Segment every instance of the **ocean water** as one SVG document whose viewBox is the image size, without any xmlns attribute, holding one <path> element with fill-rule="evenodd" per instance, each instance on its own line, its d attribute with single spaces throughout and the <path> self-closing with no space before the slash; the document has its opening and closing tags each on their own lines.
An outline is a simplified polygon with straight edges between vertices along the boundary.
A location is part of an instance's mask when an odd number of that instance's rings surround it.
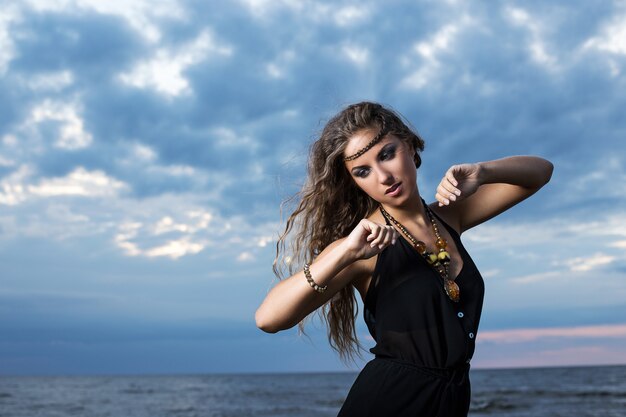
<svg viewBox="0 0 626 417">
<path fill-rule="evenodd" d="M 358 373 L 345 373 L 257 374 L 167 376 L 80 376 L 34 377 L 0 376 L 0 417 L 74 416 L 149 417 L 171 416 L 236 417 L 265 416 L 332 417 L 336 415 Z M 605 417 L 626 416 L 626 366 L 539 368 L 528 369 L 472 370 L 470 376 L 472 384 L 472 400 L 470 416 L 533 417 L 562 416 L 566 417 L 599 416 Z"/>
</svg>

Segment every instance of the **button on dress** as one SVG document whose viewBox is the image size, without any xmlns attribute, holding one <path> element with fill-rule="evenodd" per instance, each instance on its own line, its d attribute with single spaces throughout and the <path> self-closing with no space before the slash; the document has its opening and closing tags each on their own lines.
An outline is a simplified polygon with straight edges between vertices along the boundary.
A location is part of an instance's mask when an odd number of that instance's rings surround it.
<svg viewBox="0 0 626 417">
<path fill-rule="evenodd" d="M 360 371 L 337 417 L 455 417 L 467 416 L 470 402 L 469 364 L 475 349 L 475 342 L 484 298 L 484 280 L 461 241 L 459 234 L 435 214 L 436 219 L 450 232 L 464 264 L 455 281 L 460 288 L 460 301 L 455 303 L 445 294 L 442 278 L 403 236 L 379 254 L 372 279 L 364 301 L 364 318 L 369 331 L 376 344 L 370 351 L 376 356 Z"/>
</svg>

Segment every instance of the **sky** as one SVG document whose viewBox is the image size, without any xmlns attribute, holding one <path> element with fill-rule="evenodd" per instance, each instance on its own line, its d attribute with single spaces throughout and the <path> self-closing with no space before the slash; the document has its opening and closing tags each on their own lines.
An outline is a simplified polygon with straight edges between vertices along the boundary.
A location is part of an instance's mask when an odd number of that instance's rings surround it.
<svg viewBox="0 0 626 417">
<path fill-rule="evenodd" d="M 119 0 L 4 0 L 0 12 L 0 374 L 122 374 L 356 371 L 373 356 L 366 350 L 374 346 L 359 309 L 357 332 L 365 351 L 363 359 L 347 367 L 328 345 L 325 329 L 317 318 L 307 324 L 308 338 L 291 329 L 268 335 L 255 326 L 254 313 L 275 281 L 272 269 L 276 239 L 285 222 L 279 205 L 303 184 L 308 150 L 328 119 L 345 105 L 362 100 L 378 101 L 397 110 L 409 120 L 426 142 L 418 175 L 419 190 L 429 203 L 444 172 L 453 164 L 487 161 L 514 155 L 537 155 L 554 163 L 552 180 L 534 196 L 493 219 L 462 234 L 462 240 L 485 279 L 486 291 L 473 368 L 626 364 L 626 54 L 626 1 L 389 1 L 243 0 L 226 2 Z"/>
</svg>

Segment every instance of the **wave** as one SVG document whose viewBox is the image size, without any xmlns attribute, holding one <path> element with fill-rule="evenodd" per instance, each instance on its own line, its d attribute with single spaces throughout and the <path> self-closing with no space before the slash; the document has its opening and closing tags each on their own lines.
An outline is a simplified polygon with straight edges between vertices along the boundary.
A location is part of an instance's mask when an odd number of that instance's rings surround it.
<svg viewBox="0 0 626 417">
<path fill-rule="evenodd" d="M 189 407 L 180 408 L 176 408 L 168 409 L 167 412 L 170 413 L 176 414 L 187 413 L 198 411 L 201 411 L 192 406 L 187 406 Z"/>
<path fill-rule="evenodd" d="M 499 399 L 490 400 L 476 401 L 472 400 L 470 407 L 470 411 L 475 412 L 481 412 L 504 411 L 508 411 L 521 408 L 519 406 Z"/>
<path fill-rule="evenodd" d="M 126 388 L 128 389 L 124 389 L 120 390 L 121 393 L 128 394 L 154 394 L 156 391 L 154 389 L 134 388 Z"/>
<path fill-rule="evenodd" d="M 613 391 L 604 389 L 598 390 L 589 390 L 583 389 L 579 390 L 575 389 L 564 390 L 532 389 L 501 389 L 490 392 L 489 395 L 500 396 L 513 396 L 520 395 L 538 397 L 574 396 L 585 397 L 593 397 L 626 398 L 626 391 L 620 390 Z M 475 395 L 481 395 L 478 391 Z"/>
</svg>

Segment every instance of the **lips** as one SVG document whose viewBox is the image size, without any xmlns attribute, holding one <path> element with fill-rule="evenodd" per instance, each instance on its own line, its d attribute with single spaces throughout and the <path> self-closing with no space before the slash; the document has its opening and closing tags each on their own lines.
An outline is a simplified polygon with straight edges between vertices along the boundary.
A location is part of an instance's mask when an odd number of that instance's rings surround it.
<svg viewBox="0 0 626 417">
<path fill-rule="evenodd" d="M 385 192 L 385 194 L 391 194 L 395 192 L 401 184 L 401 182 L 399 182 L 389 187 Z"/>
</svg>

